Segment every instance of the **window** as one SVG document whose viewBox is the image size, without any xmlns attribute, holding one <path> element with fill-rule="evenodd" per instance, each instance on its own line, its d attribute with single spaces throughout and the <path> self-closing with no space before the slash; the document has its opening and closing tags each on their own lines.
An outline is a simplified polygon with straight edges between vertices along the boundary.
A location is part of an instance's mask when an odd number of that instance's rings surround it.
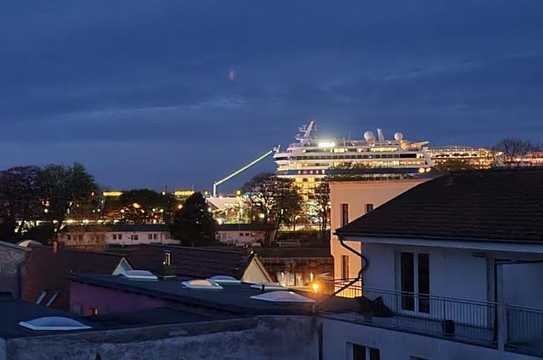
<svg viewBox="0 0 543 360">
<path fill-rule="evenodd" d="M 115 234 L 112 235 L 113 240 L 116 240 L 117 239 L 117 235 Z"/>
<path fill-rule="evenodd" d="M 371 203 L 367 203 L 365 207 L 366 210 L 366 214 L 367 213 L 371 212 L 374 208 L 374 205 Z"/>
<path fill-rule="evenodd" d="M 403 251 L 400 255 L 400 283 L 402 294 L 401 306 L 403 310 L 414 311 L 429 313 L 430 311 L 429 297 L 430 291 L 429 264 L 429 254 L 416 254 Z M 416 292 L 418 294 L 415 299 Z"/>
<path fill-rule="evenodd" d="M 117 236 L 118 240 L 122 240 L 122 236 L 123 238 L 122 234 L 118 234 Z"/>
<path fill-rule="evenodd" d="M 164 256 L 164 265 L 169 266 L 171 265 L 171 261 L 172 255 L 170 251 L 165 251 Z"/>
<path fill-rule="evenodd" d="M 380 349 L 365 346 L 356 344 L 352 344 L 352 350 L 353 360 L 380 360 Z"/>
<path fill-rule="evenodd" d="M 349 256 L 347 255 L 342 255 L 341 268 L 341 275 L 343 280 L 348 279 L 349 279 L 350 274 L 349 267 Z"/>
<path fill-rule="evenodd" d="M 155 232 L 153 235 L 153 240 L 157 240 L 157 235 Z"/>
<path fill-rule="evenodd" d="M 344 204 L 341 204 L 341 226 L 342 226 L 346 225 L 349 221 L 349 216 L 348 211 L 349 213 L 349 208 L 348 204 Z"/>
<path fill-rule="evenodd" d="M 98 308 L 95 307 L 91 307 L 90 310 L 90 315 L 93 316 L 97 316 L 99 313 Z"/>
<path fill-rule="evenodd" d="M 67 236 L 66 234 L 66 238 L 69 242 L 71 239 L 71 235 L 68 234 Z"/>
<path fill-rule="evenodd" d="M 153 236 L 152 238 L 152 234 L 148 234 L 148 240 L 152 240 Z"/>
</svg>

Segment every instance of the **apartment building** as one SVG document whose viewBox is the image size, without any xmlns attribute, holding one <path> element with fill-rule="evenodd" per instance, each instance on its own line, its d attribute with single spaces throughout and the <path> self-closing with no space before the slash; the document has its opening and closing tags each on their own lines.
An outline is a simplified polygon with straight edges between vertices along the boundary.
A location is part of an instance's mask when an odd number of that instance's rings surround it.
<svg viewBox="0 0 543 360">
<path fill-rule="evenodd" d="M 105 248 L 109 246 L 121 246 L 151 244 L 178 244 L 179 241 L 172 239 L 169 226 L 164 224 L 110 224 L 106 225 L 68 225 L 59 233 L 59 241 L 68 247 L 72 247 L 98 249 Z"/>
<path fill-rule="evenodd" d="M 334 259 L 334 277 L 339 287 L 345 279 L 355 278 L 360 270 L 360 261 L 351 252 L 341 245 L 334 231 L 351 221 L 370 212 L 384 203 L 412 188 L 431 179 L 431 175 L 401 174 L 393 175 L 389 174 L 385 176 L 360 176 L 345 178 L 332 178 L 329 183 L 331 208 L 330 212 L 331 228 L 331 253 Z M 362 250 L 360 242 L 346 241 L 347 245 L 358 251 Z"/>
<path fill-rule="evenodd" d="M 348 335 L 343 339 L 329 337 L 328 352 L 348 352 L 347 359 L 363 359 L 362 352 L 374 359 L 539 359 L 543 354 L 543 292 L 541 285 L 543 274 L 543 169 L 510 169 L 463 172 L 445 175 L 413 188 L 369 213 L 340 228 L 336 232 L 340 240 L 360 243 L 361 256 L 352 253 L 364 269 L 361 280 L 352 286 L 364 295 L 361 312 L 331 316 L 324 326 L 326 333 L 340 332 Z"/>
</svg>

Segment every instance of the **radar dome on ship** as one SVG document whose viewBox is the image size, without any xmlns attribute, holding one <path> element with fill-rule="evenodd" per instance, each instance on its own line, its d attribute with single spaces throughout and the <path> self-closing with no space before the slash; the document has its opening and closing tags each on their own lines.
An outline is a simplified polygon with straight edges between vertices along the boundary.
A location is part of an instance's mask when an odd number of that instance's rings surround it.
<svg viewBox="0 0 543 360">
<path fill-rule="evenodd" d="M 402 135 L 404 134 L 400 132 L 396 132 L 394 135 L 394 139 L 397 141 L 399 141 L 403 140 L 404 135 Z"/>
<path fill-rule="evenodd" d="M 375 140 L 375 136 L 373 132 L 371 131 L 365 131 L 363 135 L 366 142 L 373 142 Z"/>
</svg>

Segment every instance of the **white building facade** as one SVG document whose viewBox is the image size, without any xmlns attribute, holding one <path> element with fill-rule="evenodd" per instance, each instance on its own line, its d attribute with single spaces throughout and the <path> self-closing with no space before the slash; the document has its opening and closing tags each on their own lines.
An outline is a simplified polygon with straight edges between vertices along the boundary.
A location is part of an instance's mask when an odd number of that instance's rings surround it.
<svg viewBox="0 0 543 360">
<path fill-rule="evenodd" d="M 506 170 L 508 171 L 468 172 L 442 176 L 409 191 L 369 214 L 355 220 L 337 231 L 340 240 L 360 243 L 360 256 L 352 252 L 364 270 L 361 279 L 352 284 L 362 296 L 360 312 L 324 316 L 325 358 L 365 359 L 540 359 L 543 355 L 543 232 L 543 170 Z"/>
</svg>

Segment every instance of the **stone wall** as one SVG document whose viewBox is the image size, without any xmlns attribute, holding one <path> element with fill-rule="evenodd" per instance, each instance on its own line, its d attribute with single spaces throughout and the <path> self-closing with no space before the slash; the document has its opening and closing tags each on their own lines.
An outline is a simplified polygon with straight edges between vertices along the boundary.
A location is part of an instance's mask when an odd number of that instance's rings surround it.
<svg viewBox="0 0 543 360">
<path fill-rule="evenodd" d="M 85 332 L 87 333 L 31 337 L 7 340 L 7 359 L 14 360 L 76 359 L 95 360 L 146 360 L 161 359 L 184 360 L 219 359 L 224 360 L 245 359 L 258 360 L 279 359 L 283 360 L 296 359 L 318 359 L 318 323 L 315 318 L 291 316 L 287 317 L 274 316 L 200 323 L 160 326 L 132 329 Z"/>
</svg>

